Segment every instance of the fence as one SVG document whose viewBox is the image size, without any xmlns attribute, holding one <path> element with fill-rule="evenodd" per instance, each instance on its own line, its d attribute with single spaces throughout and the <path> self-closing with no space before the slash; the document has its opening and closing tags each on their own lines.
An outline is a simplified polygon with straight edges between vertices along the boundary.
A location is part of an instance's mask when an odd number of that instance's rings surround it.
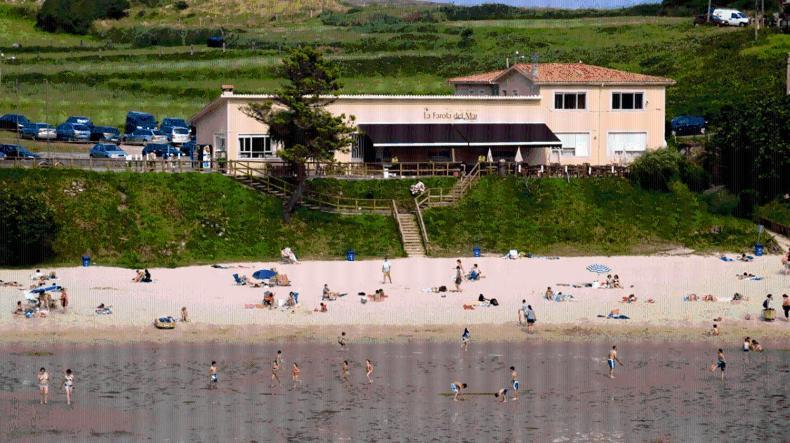
<svg viewBox="0 0 790 443">
<path fill-rule="evenodd" d="M 79 158 L 15 158 L 0 161 L 0 167 L 9 168 L 19 168 L 42 169 L 56 168 L 79 169 L 98 171 L 137 172 L 169 172 L 174 173 L 217 170 L 215 165 L 215 169 L 203 169 L 201 163 L 196 161 L 175 159 L 139 160 L 111 159 Z"/>
</svg>

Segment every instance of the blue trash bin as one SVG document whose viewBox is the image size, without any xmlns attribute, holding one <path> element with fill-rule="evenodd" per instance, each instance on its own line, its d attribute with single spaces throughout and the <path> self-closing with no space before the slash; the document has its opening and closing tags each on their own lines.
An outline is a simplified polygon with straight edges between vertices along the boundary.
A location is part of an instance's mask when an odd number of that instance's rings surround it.
<svg viewBox="0 0 790 443">
<path fill-rule="evenodd" d="M 88 256 L 82 256 L 82 266 L 85 267 L 89 267 L 90 265 L 90 257 Z"/>
<path fill-rule="evenodd" d="M 349 261 L 355 261 L 356 255 L 356 254 L 355 250 L 348 250 L 346 253 L 346 260 Z"/>
<path fill-rule="evenodd" d="M 481 255 L 481 250 L 479 247 L 475 246 L 473 249 L 473 257 L 480 257 Z"/>
<path fill-rule="evenodd" d="M 763 245 L 759 244 L 755 244 L 754 249 L 755 256 L 762 256 L 764 251 L 764 249 Z"/>
</svg>

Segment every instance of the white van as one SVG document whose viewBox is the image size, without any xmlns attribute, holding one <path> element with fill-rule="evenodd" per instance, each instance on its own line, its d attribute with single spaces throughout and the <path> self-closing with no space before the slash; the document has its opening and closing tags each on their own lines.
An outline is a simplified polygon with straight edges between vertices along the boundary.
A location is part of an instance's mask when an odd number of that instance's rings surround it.
<svg viewBox="0 0 790 443">
<path fill-rule="evenodd" d="M 722 25 L 737 26 L 748 26 L 750 22 L 750 18 L 743 12 L 733 9 L 715 9 L 712 14 L 715 22 Z"/>
</svg>

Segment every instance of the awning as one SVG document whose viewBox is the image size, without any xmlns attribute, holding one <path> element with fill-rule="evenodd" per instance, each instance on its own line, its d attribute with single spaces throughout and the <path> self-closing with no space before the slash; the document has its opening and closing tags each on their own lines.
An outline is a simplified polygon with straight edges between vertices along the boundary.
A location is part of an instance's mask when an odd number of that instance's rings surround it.
<svg viewBox="0 0 790 443">
<path fill-rule="evenodd" d="M 476 124 L 458 124 L 447 123 L 443 124 L 360 124 L 359 128 L 374 147 L 456 146 L 460 147 L 467 146 L 474 147 L 513 146 L 561 146 L 561 142 L 557 137 L 546 125 L 541 123 L 515 124 L 482 123 Z"/>
</svg>

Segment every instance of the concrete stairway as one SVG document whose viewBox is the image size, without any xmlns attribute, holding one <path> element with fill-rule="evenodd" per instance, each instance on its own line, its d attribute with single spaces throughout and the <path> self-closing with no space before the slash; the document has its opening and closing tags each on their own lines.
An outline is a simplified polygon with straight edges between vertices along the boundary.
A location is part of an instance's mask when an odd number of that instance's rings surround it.
<svg viewBox="0 0 790 443">
<path fill-rule="evenodd" d="M 417 219 L 415 215 L 411 213 L 398 213 L 398 224 L 399 222 L 403 246 L 405 251 L 409 257 L 420 256 L 425 256 L 426 252 L 423 243 Z"/>
</svg>

